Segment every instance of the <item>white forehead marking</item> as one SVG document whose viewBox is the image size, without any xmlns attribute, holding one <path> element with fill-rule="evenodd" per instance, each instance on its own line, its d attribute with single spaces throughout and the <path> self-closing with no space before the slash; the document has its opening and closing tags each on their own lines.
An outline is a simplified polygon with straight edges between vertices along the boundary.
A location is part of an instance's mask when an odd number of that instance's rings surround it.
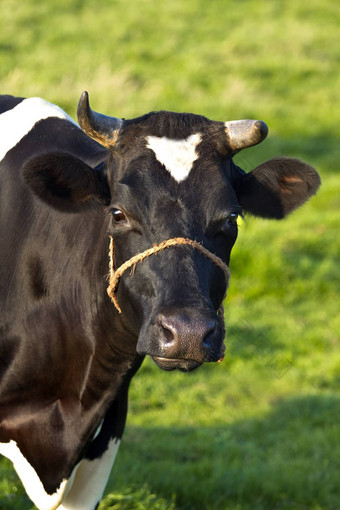
<svg viewBox="0 0 340 510">
<path fill-rule="evenodd" d="M 166 137 L 146 136 L 147 143 L 147 147 L 153 150 L 157 160 L 164 165 L 174 179 L 178 182 L 185 180 L 188 176 L 192 168 L 193 164 L 198 158 L 197 147 L 203 137 L 198 133 L 192 135 L 185 139 L 181 140 L 174 140 Z"/>
<path fill-rule="evenodd" d="M 2 160 L 8 151 L 18 144 L 22 138 L 32 130 L 37 122 L 48 117 L 56 117 L 67 120 L 75 124 L 75 121 L 64 112 L 61 108 L 42 99 L 37 97 L 24 100 L 12 109 L 7 111 L 0 115 L 0 138 L 1 142 L 0 149 L 0 160 Z"/>
</svg>

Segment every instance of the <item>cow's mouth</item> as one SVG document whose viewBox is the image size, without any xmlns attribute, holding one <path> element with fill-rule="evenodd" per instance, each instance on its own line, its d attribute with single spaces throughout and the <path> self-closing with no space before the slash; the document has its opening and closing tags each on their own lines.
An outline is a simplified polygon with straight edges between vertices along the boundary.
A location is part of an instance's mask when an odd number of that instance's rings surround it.
<svg viewBox="0 0 340 510">
<path fill-rule="evenodd" d="M 177 369 L 183 372 L 188 372 L 194 370 L 199 367 L 202 363 L 194 360 L 176 359 L 172 359 L 160 357 L 152 356 L 152 358 L 159 368 L 167 371 L 171 371 Z"/>
</svg>

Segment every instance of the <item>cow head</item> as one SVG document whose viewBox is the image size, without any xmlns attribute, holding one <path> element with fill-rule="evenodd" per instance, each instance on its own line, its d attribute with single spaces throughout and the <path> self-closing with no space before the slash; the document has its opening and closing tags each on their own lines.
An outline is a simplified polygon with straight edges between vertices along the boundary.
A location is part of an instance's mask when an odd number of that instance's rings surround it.
<svg viewBox="0 0 340 510">
<path fill-rule="evenodd" d="M 290 158 L 276 158 L 266 162 L 247 174 L 234 164 L 232 157 L 240 150 L 260 142 L 267 136 L 267 126 L 261 121 L 245 121 L 216 122 L 197 115 L 166 112 L 156 112 L 131 120 L 122 120 L 98 114 L 90 109 L 86 92 L 79 101 L 78 116 L 80 126 L 86 134 L 108 149 L 107 162 L 94 169 L 69 154 L 53 154 L 36 157 L 25 166 L 24 173 L 27 183 L 41 198 L 62 211 L 85 211 L 96 205 L 103 210 L 103 221 L 108 221 L 108 233 L 114 240 L 114 267 L 117 268 L 132 257 L 166 240 L 179 237 L 196 241 L 228 265 L 231 251 L 237 237 L 237 217 L 244 212 L 267 218 L 282 218 L 305 202 L 317 189 L 320 183 L 319 176 L 312 167 L 298 160 Z M 135 266 L 134 272 L 124 272 L 117 289 L 117 297 L 126 325 L 138 335 L 137 351 L 142 354 L 149 354 L 162 369 L 192 370 L 205 361 L 218 361 L 223 354 L 224 327 L 222 317 L 218 313 L 228 285 L 228 280 L 219 266 L 190 245 L 175 245 L 147 258 Z"/>
</svg>

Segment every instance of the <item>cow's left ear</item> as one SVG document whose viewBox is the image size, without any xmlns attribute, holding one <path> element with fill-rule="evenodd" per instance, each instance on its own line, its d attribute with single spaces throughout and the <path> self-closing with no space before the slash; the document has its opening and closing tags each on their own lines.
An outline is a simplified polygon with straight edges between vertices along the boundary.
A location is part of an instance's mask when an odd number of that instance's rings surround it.
<svg viewBox="0 0 340 510">
<path fill-rule="evenodd" d="M 98 166 L 95 170 L 81 160 L 69 154 L 59 153 L 49 153 L 34 157 L 25 164 L 23 168 L 23 175 L 26 183 L 35 194 L 49 205 L 63 212 L 80 212 L 99 205 L 103 206 L 110 203 L 110 193 L 108 183 L 103 171 Z"/>
<path fill-rule="evenodd" d="M 295 158 L 279 157 L 270 160 L 262 164 L 249 173 L 241 176 L 236 186 L 236 191 L 238 198 L 240 204 L 244 210 L 256 216 L 267 218 L 281 219 L 308 200 L 311 196 L 315 194 L 319 187 L 321 182 L 318 173 L 309 165 Z"/>
</svg>

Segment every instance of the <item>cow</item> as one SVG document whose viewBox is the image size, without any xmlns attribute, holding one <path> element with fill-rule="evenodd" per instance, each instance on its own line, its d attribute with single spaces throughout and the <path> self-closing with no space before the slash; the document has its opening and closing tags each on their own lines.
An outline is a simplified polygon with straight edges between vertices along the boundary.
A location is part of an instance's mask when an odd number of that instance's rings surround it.
<svg viewBox="0 0 340 510">
<path fill-rule="evenodd" d="M 267 136 L 268 129 L 264 121 L 248 120 L 220 122 L 194 114 L 159 111 L 128 120 L 103 115 L 91 109 L 88 94 L 84 91 L 78 103 L 78 124 L 60 108 L 39 98 L 0 97 L 0 229 L 1 235 L 0 274 L 0 452 L 12 461 L 29 497 L 40 510 L 92 510 L 99 505 L 124 430 L 129 383 L 147 354 L 164 370 L 192 371 L 205 362 L 220 362 L 224 355 L 224 329 L 222 305 L 229 283 L 229 263 L 231 250 L 237 238 L 237 217 L 245 214 L 281 220 L 317 192 L 321 180 L 313 168 L 299 159 L 276 157 L 246 173 L 234 163 L 233 156 L 241 150 L 259 143 Z"/>
</svg>

